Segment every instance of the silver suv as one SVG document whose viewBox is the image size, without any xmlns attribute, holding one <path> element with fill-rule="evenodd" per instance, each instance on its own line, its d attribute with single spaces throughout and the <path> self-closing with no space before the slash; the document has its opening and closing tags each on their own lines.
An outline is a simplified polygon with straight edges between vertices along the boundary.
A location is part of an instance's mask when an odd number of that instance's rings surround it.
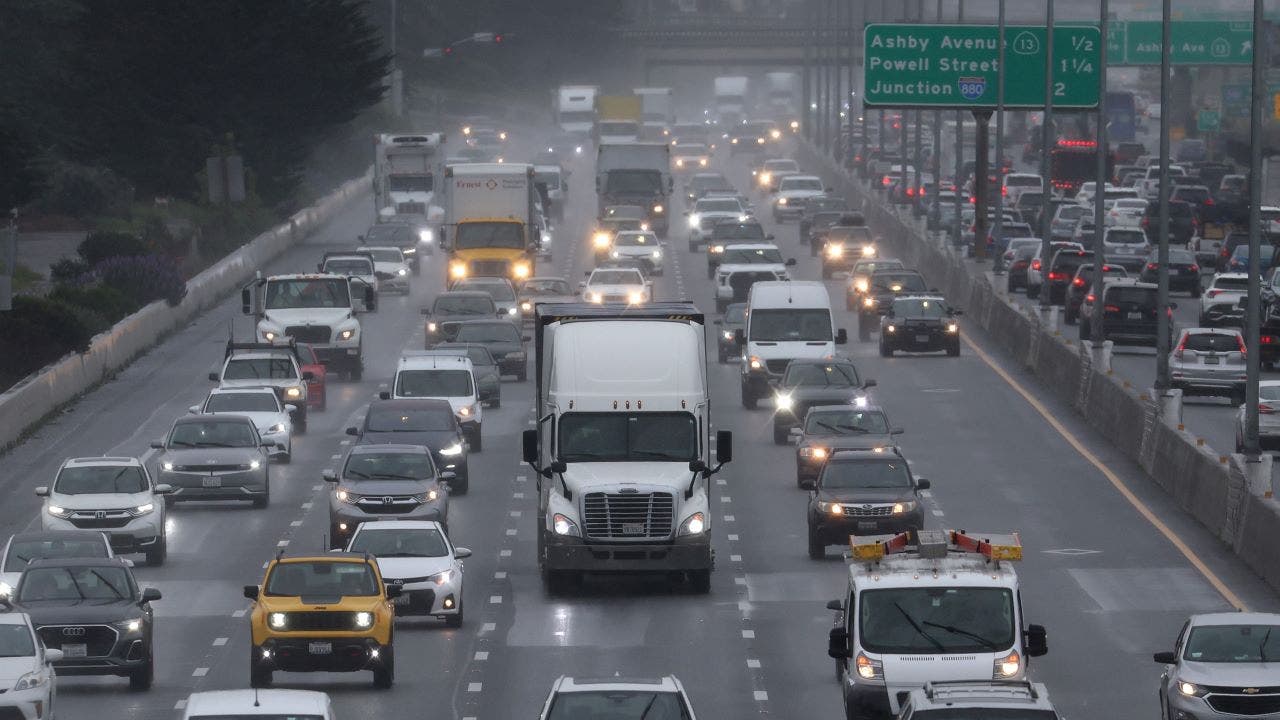
<svg viewBox="0 0 1280 720">
<path fill-rule="evenodd" d="M 932 682 L 911 691 L 898 716 L 898 720 L 949 720 L 953 718 L 1005 717 L 1021 720 L 1061 720 L 1049 700 L 1044 684 L 1023 681 L 976 681 Z"/>
<path fill-rule="evenodd" d="M 41 514 L 42 530 L 100 530 L 107 533 L 113 550 L 119 553 L 143 553 L 150 565 L 162 565 L 167 555 L 165 496 L 172 492 L 172 487 L 165 484 L 155 484 L 144 466 L 136 457 L 92 457 L 67 459 L 61 466 L 52 485 L 35 488 L 35 494 L 45 499 Z"/>
<path fill-rule="evenodd" d="M 1159 688 L 1162 718 L 1179 718 L 1216 719 L 1274 717 L 1280 716 L 1280 695 L 1274 663 L 1280 658 L 1280 614 L 1230 612 L 1193 615 L 1187 620 L 1179 634 L 1173 650 L 1154 653 L 1154 661 L 1164 666 Z"/>
</svg>

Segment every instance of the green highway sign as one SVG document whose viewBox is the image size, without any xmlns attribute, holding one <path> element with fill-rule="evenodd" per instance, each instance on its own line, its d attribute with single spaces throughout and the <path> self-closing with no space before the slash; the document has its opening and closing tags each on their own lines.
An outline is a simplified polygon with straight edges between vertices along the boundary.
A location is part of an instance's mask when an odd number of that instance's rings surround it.
<svg viewBox="0 0 1280 720">
<path fill-rule="evenodd" d="M 1234 118 L 1249 118 L 1251 107 L 1252 86 L 1246 82 L 1240 84 L 1227 84 L 1222 86 L 1222 107 L 1224 116 Z M 1267 82 L 1267 98 L 1280 94 L 1280 82 Z"/>
<path fill-rule="evenodd" d="M 864 102 L 867 107 L 995 108 L 999 64 L 998 29 L 996 25 L 868 24 L 864 32 Z M 1054 107 L 1089 110 L 1099 104 L 1100 30 L 1095 26 L 1056 26 L 1054 37 Z M 1005 106 L 1012 108 L 1042 108 L 1046 104 L 1044 94 L 1046 27 L 1008 26 L 1005 31 L 1007 63 L 1018 71 L 1005 73 Z"/>
<path fill-rule="evenodd" d="M 1213 110 L 1199 110 L 1197 116 L 1197 130 L 1201 132 L 1207 132 L 1218 131 L 1220 124 L 1221 116 L 1220 112 Z"/>
<path fill-rule="evenodd" d="M 1171 25 L 1170 63 L 1176 65 L 1249 65 L 1252 61 L 1252 23 L 1236 21 L 1173 21 Z M 1160 21 L 1118 21 L 1108 25 L 1108 66 L 1141 65 L 1159 65 L 1161 61 L 1162 28 Z"/>
</svg>

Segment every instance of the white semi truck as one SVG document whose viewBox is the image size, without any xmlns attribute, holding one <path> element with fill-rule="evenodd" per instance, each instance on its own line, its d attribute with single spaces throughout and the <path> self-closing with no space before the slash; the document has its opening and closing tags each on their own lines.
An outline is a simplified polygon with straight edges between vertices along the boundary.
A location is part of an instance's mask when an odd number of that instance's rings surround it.
<svg viewBox="0 0 1280 720">
<path fill-rule="evenodd" d="M 585 137 L 590 136 L 594 129 L 596 117 L 595 102 L 599 91 L 598 87 L 590 85 L 567 85 L 559 87 L 554 94 L 556 121 L 562 131 Z"/>
<path fill-rule="evenodd" d="M 641 98 L 642 111 L 641 116 L 642 138 L 648 140 L 661 140 L 663 131 L 674 124 L 675 118 L 671 87 L 641 87 L 633 89 L 633 94 Z"/>
<path fill-rule="evenodd" d="M 766 92 L 764 100 L 773 119 L 788 126 L 793 130 L 797 131 L 800 107 L 800 78 L 798 74 L 793 72 L 770 72 L 765 74 L 765 82 Z"/>
<path fill-rule="evenodd" d="M 441 133 L 419 133 L 415 134 L 380 134 L 375 136 L 375 166 L 373 183 L 376 215 L 379 220 L 386 220 L 396 216 L 420 216 L 438 223 L 441 210 L 433 207 L 440 150 L 445 138 Z"/>
<path fill-rule="evenodd" d="M 629 142 L 625 143 L 602 143 L 597 149 L 596 174 L 596 186 L 599 215 L 603 216 L 606 207 L 614 205 L 634 205 L 644 208 L 649 227 L 661 237 L 666 237 L 669 227 L 670 204 L 673 182 L 670 172 L 670 145 L 664 142 Z"/>
<path fill-rule="evenodd" d="M 714 104 L 716 115 L 721 125 L 730 125 L 737 124 L 746 119 L 747 107 L 747 98 L 749 81 L 746 76 L 719 76 L 714 78 Z"/>
<path fill-rule="evenodd" d="M 709 496 L 712 477 L 732 456 L 732 434 L 718 430 L 712 452 L 710 428 L 712 420 L 705 359 L 705 319 L 693 303 L 651 303 L 643 306 L 541 303 L 535 307 L 536 391 L 537 428 L 523 433 L 523 457 L 536 473 L 538 496 L 537 558 L 547 590 L 559 594 L 580 580 L 583 573 L 682 573 L 697 592 L 708 592 L 713 561 Z"/>
<path fill-rule="evenodd" d="M 291 340 L 312 345 L 316 355 L 331 373 L 343 373 L 350 380 L 359 381 L 362 376 L 362 329 L 357 314 L 376 310 L 375 288 L 360 278 L 333 274 L 318 273 L 282 275 L 265 277 L 260 275 L 241 289 L 242 313 L 254 317 L 256 322 L 255 339 L 262 343 L 284 343 Z"/>
</svg>

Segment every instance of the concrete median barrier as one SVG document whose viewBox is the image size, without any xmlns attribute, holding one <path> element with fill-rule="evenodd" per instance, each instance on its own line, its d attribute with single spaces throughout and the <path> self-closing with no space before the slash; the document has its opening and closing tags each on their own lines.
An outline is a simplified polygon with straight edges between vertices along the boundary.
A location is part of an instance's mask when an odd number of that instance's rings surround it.
<svg viewBox="0 0 1280 720">
<path fill-rule="evenodd" d="M 94 337 L 87 353 L 69 355 L 29 377 L 0 395 L 0 449 L 9 448 L 47 416 L 115 373 L 166 335 L 217 303 L 250 279 L 256 271 L 327 221 L 370 186 L 372 176 L 371 171 L 348 182 L 310 207 L 301 210 L 284 223 L 263 233 L 187 282 L 187 294 L 177 307 L 161 302 L 152 303 L 120 321 L 107 331 Z"/>
</svg>

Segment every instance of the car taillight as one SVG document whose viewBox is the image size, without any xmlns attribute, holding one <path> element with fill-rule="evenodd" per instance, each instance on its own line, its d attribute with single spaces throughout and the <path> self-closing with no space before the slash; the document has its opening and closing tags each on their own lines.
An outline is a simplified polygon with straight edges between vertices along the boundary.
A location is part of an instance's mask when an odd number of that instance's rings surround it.
<svg viewBox="0 0 1280 720">
<path fill-rule="evenodd" d="M 1223 291 L 1215 289 L 1211 289 L 1206 292 L 1207 297 L 1210 299 L 1214 298 Z"/>
<path fill-rule="evenodd" d="M 890 185 L 892 179 L 888 176 L 884 176 L 882 179 L 882 185 L 886 187 Z"/>
<path fill-rule="evenodd" d="M 1258 408 L 1258 412 L 1261 414 L 1272 414 L 1276 411 L 1272 406 L 1264 403 L 1259 403 Z"/>
<path fill-rule="evenodd" d="M 1003 187 L 1002 186 L 1001 191 L 1002 196 L 1007 196 L 1008 194 L 1008 189 L 1007 187 Z"/>
<path fill-rule="evenodd" d="M 1032 269 L 1039 271 L 1041 268 L 1041 261 L 1038 259 L 1034 259 L 1031 263 Z"/>
<path fill-rule="evenodd" d="M 1276 339 L 1274 336 L 1266 335 L 1262 335 L 1260 338 L 1260 343 L 1264 345 L 1270 345 L 1276 343 Z"/>
<path fill-rule="evenodd" d="M 1065 274 L 1063 273 L 1052 271 L 1048 273 L 1048 279 L 1052 281 L 1065 279 Z"/>
<path fill-rule="evenodd" d="M 915 189 L 913 188 L 907 188 L 906 193 L 907 197 L 914 197 L 915 195 Z"/>
<path fill-rule="evenodd" d="M 1146 268 L 1149 270 L 1156 270 L 1158 267 L 1157 263 L 1147 263 Z"/>
<path fill-rule="evenodd" d="M 1089 303 L 1095 303 L 1096 297 L 1092 292 L 1086 295 L 1085 301 Z"/>
<path fill-rule="evenodd" d="M 1184 336 L 1177 347 L 1173 353 L 1174 357 L 1181 359 L 1183 356 L 1186 345 L 1186 336 Z"/>
<path fill-rule="evenodd" d="M 1198 273 L 1200 270 L 1198 264 L 1193 264 L 1188 268 L 1192 271 Z"/>
<path fill-rule="evenodd" d="M 1082 277 L 1077 277 L 1073 279 L 1072 284 L 1075 287 L 1083 287 L 1085 283 Z"/>
<path fill-rule="evenodd" d="M 1247 353 L 1247 350 L 1242 336 L 1237 335 L 1237 340 L 1238 348 L 1239 352 L 1243 355 Z"/>
<path fill-rule="evenodd" d="M 1105 305 L 1103 309 L 1107 312 L 1120 313 L 1120 308 L 1115 305 Z"/>
<path fill-rule="evenodd" d="M 1141 224 L 1142 227 L 1145 228 L 1149 227 L 1150 218 L 1148 217 L 1144 217 Z"/>
</svg>

